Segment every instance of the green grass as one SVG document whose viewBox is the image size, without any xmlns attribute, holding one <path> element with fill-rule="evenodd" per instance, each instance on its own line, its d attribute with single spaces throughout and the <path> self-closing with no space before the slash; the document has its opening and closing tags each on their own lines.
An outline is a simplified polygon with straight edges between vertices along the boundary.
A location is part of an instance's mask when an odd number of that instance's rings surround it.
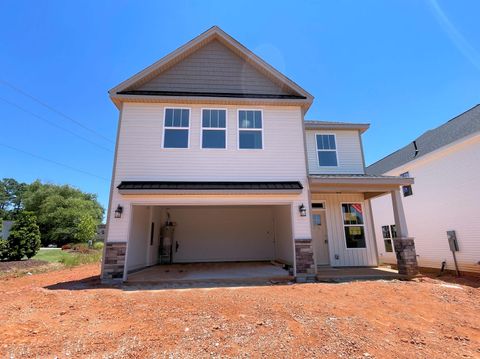
<svg viewBox="0 0 480 359">
<path fill-rule="evenodd" d="M 83 264 L 94 263 L 100 262 L 102 255 L 102 250 L 95 250 L 88 253 L 74 253 L 63 251 L 58 248 L 53 249 L 42 249 L 31 259 L 41 260 L 46 261 L 52 263 L 61 263 L 68 267 L 75 266 Z"/>
<path fill-rule="evenodd" d="M 62 259 L 64 254 L 60 248 L 55 248 L 51 249 L 40 249 L 39 251 L 32 259 L 45 261 L 55 263 L 61 262 Z"/>
<path fill-rule="evenodd" d="M 100 262 L 102 255 L 102 251 L 98 250 L 85 254 L 83 253 L 63 253 L 64 255 L 61 261 L 64 265 L 70 267 L 79 265 L 83 264 L 96 263 Z"/>
</svg>

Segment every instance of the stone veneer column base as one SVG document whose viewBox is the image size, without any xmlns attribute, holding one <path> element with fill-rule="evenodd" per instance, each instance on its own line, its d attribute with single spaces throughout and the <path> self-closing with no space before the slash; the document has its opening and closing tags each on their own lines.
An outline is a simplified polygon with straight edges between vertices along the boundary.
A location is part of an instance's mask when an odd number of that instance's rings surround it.
<svg viewBox="0 0 480 359">
<path fill-rule="evenodd" d="M 296 282 L 311 282 L 315 281 L 316 271 L 313 254 L 313 247 L 311 239 L 295 239 L 295 248 L 296 270 Z"/>
<path fill-rule="evenodd" d="M 126 254 L 126 250 L 127 242 L 106 242 L 105 245 L 105 256 L 103 259 L 103 269 L 102 282 L 123 281 Z"/>
<path fill-rule="evenodd" d="M 398 272 L 403 275 L 412 276 L 418 274 L 418 266 L 415 248 L 414 239 L 412 238 L 400 238 L 396 239 L 393 239 L 394 247 L 396 255 Z"/>
</svg>

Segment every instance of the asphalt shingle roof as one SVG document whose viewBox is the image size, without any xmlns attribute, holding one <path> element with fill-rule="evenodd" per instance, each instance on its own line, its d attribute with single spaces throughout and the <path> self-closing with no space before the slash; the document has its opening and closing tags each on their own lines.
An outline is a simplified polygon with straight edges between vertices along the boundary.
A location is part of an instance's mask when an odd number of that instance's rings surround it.
<svg viewBox="0 0 480 359">
<path fill-rule="evenodd" d="M 428 131 L 423 134 L 414 141 L 402 148 L 367 167 L 366 172 L 369 174 L 383 174 L 391 170 L 401 166 L 413 160 L 421 157 L 442 147 L 475 133 L 480 131 L 480 105 L 477 105 L 472 108 L 450 120 L 444 124 L 434 129 Z M 416 149 L 419 152 L 416 154 Z"/>
</svg>

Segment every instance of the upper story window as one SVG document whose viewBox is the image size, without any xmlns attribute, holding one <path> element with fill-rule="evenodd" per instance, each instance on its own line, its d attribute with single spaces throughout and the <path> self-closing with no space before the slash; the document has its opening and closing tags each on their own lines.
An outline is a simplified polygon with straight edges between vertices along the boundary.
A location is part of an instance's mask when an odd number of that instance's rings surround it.
<svg viewBox="0 0 480 359">
<path fill-rule="evenodd" d="M 412 185 L 405 185 L 401 187 L 403 188 L 402 189 L 403 195 L 405 197 L 413 195 Z M 406 178 L 410 177 L 409 171 L 404 173 L 400 174 L 400 176 Z"/>
<path fill-rule="evenodd" d="M 226 110 L 222 109 L 202 109 L 202 148 L 222 149 L 226 149 Z"/>
<path fill-rule="evenodd" d="M 239 149 L 263 149 L 263 132 L 262 115 L 262 111 L 258 110 L 238 110 L 239 144 Z"/>
<path fill-rule="evenodd" d="M 189 122 L 190 110 L 182 108 L 165 108 L 163 148 L 189 148 Z"/>
<path fill-rule="evenodd" d="M 316 137 L 317 149 L 317 153 L 319 166 L 324 167 L 337 167 L 338 165 L 336 146 L 336 139 L 334 134 L 317 134 Z"/>
</svg>

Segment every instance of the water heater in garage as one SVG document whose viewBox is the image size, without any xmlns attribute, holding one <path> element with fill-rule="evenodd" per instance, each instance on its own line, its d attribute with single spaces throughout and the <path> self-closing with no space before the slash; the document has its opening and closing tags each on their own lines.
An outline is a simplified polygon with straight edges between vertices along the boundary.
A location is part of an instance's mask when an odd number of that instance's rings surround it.
<svg viewBox="0 0 480 359">
<path fill-rule="evenodd" d="M 172 252 L 174 232 L 175 228 L 175 224 L 168 219 L 164 226 L 162 226 L 161 231 L 160 245 L 159 250 L 160 264 L 172 264 Z"/>
</svg>

